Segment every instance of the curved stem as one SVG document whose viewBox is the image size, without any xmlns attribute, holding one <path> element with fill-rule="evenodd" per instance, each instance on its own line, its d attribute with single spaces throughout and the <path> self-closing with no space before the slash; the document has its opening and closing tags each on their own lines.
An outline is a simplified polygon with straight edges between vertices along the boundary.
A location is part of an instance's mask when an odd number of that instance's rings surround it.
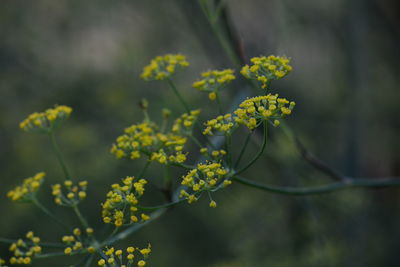
<svg viewBox="0 0 400 267">
<path fill-rule="evenodd" d="M 220 101 L 219 96 L 220 95 L 216 94 L 216 100 L 217 102 L 219 115 L 222 115 L 223 111 L 222 113 L 222 107 Z"/>
<path fill-rule="evenodd" d="M 200 142 L 195 136 L 191 135 L 189 135 L 189 138 L 200 148 L 204 147 L 203 146 Z"/>
<path fill-rule="evenodd" d="M 258 159 L 261 156 L 265 149 L 267 140 L 267 125 L 265 121 L 263 123 L 263 142 L 261 147 L 259 151 L 253 159 L 245 166 L 235 173 L 235 175 L 239 174 L 243 172 L 253 165 Z"/>
<path fill-rule="evenodd" d="M 146 163 L 138 176 L 138 179 L 142 178 L 145 174 L 146 171 L 151 163 L 151 162 L 149 159 Z"/>
<path fill-rule="evenodd" d="M 81 223 L 85 228 L 85 229 L 89 228 L 89 226 L 86 220 L 81 213 L 77 205 L 73 205 L 72 207 L 76 215 Z"/>
<path fill-rule="evenodd" d="M 65 176 L 66 181 L 67 180 L 71 179 L 69 178 L 71 177 L 67 167 L 64 160 L 57 143 L 55 137 L 54 131 L 50 131 L 49 134 L 51 141 L 53 149 L 62 168 Z"/>
<path fill-rule="evenodd" d="M 44 206 L 40 203 L 36 197 L 33 197 L 32 200 L 33 204 L 34 204 L 44 213 L 52 219 L 57 223 L 69 231 L 70 229 L 70 227 L 69 227 L 60 220 Z"/>
<path fill-rule="evenodd" d="M 171 87 L 175 94 L 178 98 L 181 103 L 184 107 L 187 113 L 190 113 L 190 111 L 189 107 L 181 95 L 171 79 L 168 78 L 167 81 L 170 87 Z"/>
<path fill-rule="evenodd" d="M 53 248 L 65 248 L 65 244 L 60 243 L 44 242 L 40 242 L 40 246 L 42 247 Z M 18 242 L 18 240 L 16 240 L 0 237 L 0 241 L 1 243 L 10 244 Z"/>
<path fill-rule="evenodd" d="M 159 205 L 155 206 L 148 206 L 150 207 L 143 206 L 139 206 L 137 207 L 141 210 L 147 211 L 158 210 L 158 209 L 170 207 L 180 203 L 184 201 L 185 201 L 185 199 L 182 199 L 175 201 Z"/>
<path fill-rule="evenodd" d="M 238 176 L 233 176 L 232 180 L 245 185 L 273 193 L 288 195 L 314 195 L 328 193 L 345 189 L 350 188 L 377 188 L 393 186 L 400 186 L 400 178 L 383 178 L 379 179 L 355 178 L 349 178 L 342 182 L 333 183 L 325 185 L 320 186 L 308 187 L 295 187 L 275 186 L 267 185 L 255 182 Z"/>
<path fill-rule="evenodd" d="M 252 135 L 252 133 L 255 131 L 250 131 L 252 132 L 249 132 L 246 138 L 238 157 L 234 165 L 234 168 L 237 168 L 246 150 L 248 146 L 248 144 Z"/>
</svg>

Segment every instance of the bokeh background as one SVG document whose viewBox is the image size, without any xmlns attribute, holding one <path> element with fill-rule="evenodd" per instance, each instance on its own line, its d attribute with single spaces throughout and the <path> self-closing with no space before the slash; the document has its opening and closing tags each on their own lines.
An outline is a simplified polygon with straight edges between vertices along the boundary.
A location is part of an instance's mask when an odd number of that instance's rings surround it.
<svg viewBox="0 0 400 267">
<path fill-rule="evenodd" d="M 169 107 L 175 116 L 184 111 L 166 84 L 161 82 L 148 83 L 139 79 L 141 68 L 157 55 L 180 52 L 186 54 L 192 66 L 174 78 L 180 90 L 194 108 L 203 107 L 202 121 L 215 115 L 218 110 L 209 103 L 206 95 L 196 91 L 190 86 L 201 71 L 214 68 L 235 67 L 215 37 L 197 1 L 191 0 L 148 1 L 126 0 L 113 1 L 101 0 L 93 1 L 41 0 L 35 1 L 1 0 L 0 16 L 0 236 L 16 239 L 32 229 L 46 241 L 57 241 L 64 233 L 31 205 L 10 203 L 5 194 L 24 179 L 40 171 L 47 172 L 47 182 L 39 197 L 63 220 L 79 225 L 70 210 L 56 207 L 50 197 L 49 186 L 63 178 L 47 136 L 23 133 L 17 125 L 29 114 L 61 103 L 73 107 L 73 115 L 57 133 L 57 138 L 75 178 L 89 180 L 89 197 L 81 207 L 97 230 L 100 226 L 100 204 L 110 184 L 128 175 L 136 175 L 143 166 L 143 161 L 117 161 L 109 152 L 111 144 L 124 128 L 143 119 L 138 103 L 142 97 L 150 100 L 150 115 L 156 120 L 160 119 L 160 108 Z M 359 177 L 379 177 L 400 176 L 399 62 L 400 58 L 399 2 L 395 0 L 309 0 L 305 1 L 283 0 L 226 0 L 228 20 L 246 61 L 253 56 L 273 54 L 291 56 L 294 71 L 284 79 L 273 84 L 273 89 L 282 95 L 297 102 L 295 112 L 288 121 L 309 150 L 345 175 Z M 400 190 L 395 188 L 372 190 L 358 189 L 311 197 L 292 197 L 276 195 L 237 185 L 213 194 L 219 208 L 210 209 L 206 198 L 192 205 L 181 204 L 119 245 L 137 244 L 144 247 L 149 241 L 154 247 L 148 266 L 232 267 L 237 266 L 399 266 L 400 232 Z M 266 154 L 245 176 L 269 184 L 301 186 L 327 183 L 332 181 L 305 163 L 289 140 L 278 127 L 272 131 Z M 223 104 L 227 109 L 235 100 L 260 93 L 250 88 L 240 79 L 223 92 Z M 34 262 L 32 266 L 67 266 L 76 262 L 77 258 L 65 257 Z M 146 200 L 148 206 L 163 202 L 163 195 L 150 186 Z M 146 175 L 157 184 L 163 173 L 162 169 L 154 165 Z M 7 245 L 1 244 L 0 257 L 9 257 Z M 180 170 L 174 170 L 177 182 L 182 174 Z M 256 144 L 252 143 L 249 154 L 256 152 Z M 237 136 L 237 143 L 243 142 L 243 134 Z M 194 156 L 197 149 L 193 146 L 189 149 Z"/>
</svg>

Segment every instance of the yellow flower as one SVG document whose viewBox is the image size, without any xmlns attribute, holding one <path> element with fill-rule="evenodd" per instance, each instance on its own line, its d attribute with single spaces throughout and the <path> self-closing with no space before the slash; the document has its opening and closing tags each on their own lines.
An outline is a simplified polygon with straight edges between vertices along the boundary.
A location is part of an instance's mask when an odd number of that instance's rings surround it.
<svg viewBox="0 0 400 267">
<path fill-rule="evenodd" d="M 222 164 L 218 162 L 207 161 L 206 163 L 198 163 L 197 168 L 189 171 L 186 175 L 182 177 L 182 181 L 181 184 L 188 187 L 192 191 L 192 195 L 186 190 L 180 190 L 180 198 L 186 198 L 189 204 L 197 201 L 196 195 L 203 191 L 211 191 L 220 186 L 220 184 L 225 185 L 225 181 L 230 181 L 227 176 L 228 170 L 222 166 Z M 210 207 L 214 207 L 214 203 L 210 203 Z M 216 208 L 216 202 L 215 205 Z"/>
<path fill-rule="evenodd" d="M 44 179 L 45 173 L 41 172 L 36 174 L 36 175 L 32 177 L 26 178 L 21 186 L 18 186 L 12 190 L 9 191 L 7 195 L 12 201 L 29 201 L 32 199 L 33 195 L 40 187 Z"/>
<path fill-rule="evenodd" d="M 55 199 L 55 203 L 58 205 L 70 206 L 77 205 L 81 201 L 87 197 L 87 193 L 86 192 L 88 183 L 87 181 L 83 181 L 79 182 L 76 186 L 72 181 L 68 180 L 65 180 L 67 181 L 64 181 L 65 193 L 63 192 L 61 184 L 56 184 L 52 185 L 52 195 L 53 195 Z"/>
<path fill-rule="evenodd" d="M 113 266 L 122 266 L 120 267 L 133 266 L 133 261 L 134 263 L 135 256 L 143 258 L 137 262 L 138 267 L 139 266 L 145 266 L 146 262 L 145 264 L 144 258 L 146 260 L 151 252 L 151 248 L 150 243 L 147 248 L 141 249 L 137 249 L 137 250 L 133 247 L 129 247 L 126 249 L 126 253 L 127 253 L 126 257 L 123 257 L 124 251 L 120 249 L 116 250 L 112 247 L 105 250 L 104 249 L 103 259 L 98 260 L 98 265 L 101 266 L 106 266 L 107 263 Z M 118 260 L 118 264 L 116 264 L 117 262 Z"/>
<path fill-rule="evenodd" d="M 262 88 L 266 88 L 271 80 L 276 80 L 282 78 L 292 71 L 292 67 L 287 63 L 291 62 L 289 58 L 276 56 L 271 55 L 267 57 L 263 56 L 251 58 L 252 65 L 250 66 L 246 65 L 242 68 L 241 73 L 245 78 L 255 80 L 260 82 Z"/>
<path fill-rule="evenodd" d="M 137 206 L 139 202 L 138 200 L 144 193 L 144 187 L 147 182 L 145 179 L 141 179 L 135 183 L 135 177 L 127 177 L 122 181 L 122 185 L 118 184 L 112 185 L 112 190 L 108 192 L 106 200 L 102 205 L 102 215 L 104 223 L 113 223 L 116 227 L 120 227 L 125 224 L 129 224 L 134 223 L 138 221 L 137 217 L 134 213 L 138 210 Z M 143 221 L 147 220 L 151 217 L 145 214 L 140 214 Z"/>
<path fill-rule="evenodd" d="M 234 72 L 234 70 L 230 69 L 226 69 L 222 70 L 212 70 L 205 72 L 201 73 L 202 79 L 195 82 L 194 82 L 192 86 L 197 89 L 201 91 L 209 92 L 209 98 L 211 101 L 215 100 L 220 89 L 230 82 L 235 79 Z"/>
<path fill-rule="evenodd" d="M 20 124 L 20 128 L 26 131 L 34 131 L 47 133 L 59 126 L 65 119 L 67 119 L 72 111 L 72 108 L 65 106 L 57 106 L 52 109 L 48 109 L 45 111 L 40 113 L 36 112 L 30 115 L 24 120 Z"/>
<path fill-rule="evenodd" d="M 291 102 L 284 98 L 279 98 L 277 94 L 269 94 L 265 96 L 259 96 L 247 99 L 240 104 L 238 109 L 234 110 L 235 117 L 234 119 L 237 124 L 243 124 L 251 130 L 257 127 L 259 122 L 263 120 L 269 120 L 273 121 L 273 125 L 276 126 L 280 125 L 279 119 L 285 118 L 286 116 L 290 115 L 292 111 L 295 106 L 295 102 L 291 101 Z"/>
<path fill-rule="evenodd" d="M 10 263 L 13 264 L 31 264 L 32 260 L 36 255 L 40 254 L 42 250 L 41 246 L 39 246 L 40 238 L 35 236 L 33 232 L 29 231 L 25 236 L 26 236 L 27 240 L 19 239 L 15 242 L 10 245 L 9 249 L 13 254 L 14 256 L 10 258 Z M 0 266 L 5 263 L 4 261 L 0 260 Z"/>
<path fill-rule="evenodd" d="M 179 54 L 165 54 L 167 55 L 155 57 L 157 58 L 151 60 L 150 64 L 144 67 L 143 71 L 140 77 L 145 80 L 149 81 L 150 80 L 162 80 L 168 78 L 174 74 L 177 69 L 181 68 L 185 68 L 189 66 L 189 64 L 186 60 L 186 56 Z"/>
</svg>

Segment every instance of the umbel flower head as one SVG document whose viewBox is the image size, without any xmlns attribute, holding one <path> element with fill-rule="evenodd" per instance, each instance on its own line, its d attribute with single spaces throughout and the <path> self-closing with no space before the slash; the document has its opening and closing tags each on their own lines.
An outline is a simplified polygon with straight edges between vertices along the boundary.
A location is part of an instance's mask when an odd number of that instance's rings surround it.
<svg viewBox="0 0 400 267">
<path fill-rule="evenodd" d="M 234 70 L 230 69 L 225 69 L 220 71 L 218 70 L 212 70 L 205 72 L 204 71 L 201 75 L 203 79 L 194 82 L 192 86 L 197 89 L 201 91 L 209 92 L 209 99 L 213 101 L 214 100 L 215 100 L 220 89 L 230 82 L 235 79 L 234 72 Z"/>
<path fill-rule="evenodd" d="M 111 152 L 118 158 L 128 158 L 135 159 L 139 158 L 143 155 L 147 156 L 152 161 L 156 161 L 162 164 L 179 163 L 186 161 L 186 154 L 182 152 L 187 140 L 186 136 L 191 134 L 194 124 L 197 119 L 200 112 L 199 110 L 195 110 L 184 114 L 174 121 L 170 132 L 165 132 L 157 126 L 158 125 L 151 121 L 146 119 L 142 123 L 133 125 L 125 129 L 124 134 L 118 137 L 115 144 L 112 145 Z"/>
<path fill-rule="evenodd" d="M 141 179 L 135 182 L 135 177 L 127 177 L 122 181 L 122 185 L 118 184 L 112 184 L 112 190 L 108 192 L 106 200 L 102 205 L 102 215 L 104 223 L 113 223 L 116 227 L 120 227 L 126 225 L 138 222 L 140 220 L 145 221 L 151 218 L 144 213 L 140 214 L 140 219 L 136 213 L 138 210 L 137 206 L 140 198 L 144 193 L 144 187 L 147 182 L 145 179 Z"/>
<path fill-rule="evenodd" d="M 242 68 L 241 73 L 245 78 L 255 80 L 260 82 L 262 88 L 266 88 L 268 83 L 272 80 L 277 80 L 282 78 L 288 74 L 293 68 L 289 65 L 290 59 L 282 57 L 271 55 L 267 57 L 263 56 L 251 58 L 252 66 L 246 65 Z"/>
<path fill-rule="evenodd" d="M 33 131 L 38 132 L 47 133 L 61 125 L 62 122 L 69 117 L 73 109 L 67 106 L 59 105 L 61 106 L 55 106 L 55 108 L 49 109 L 45 111 L 40 113 L 36 112 L 28 116 L 25 120 L 20 123 L 20 128 L 26 131 Z"/>
<path fill-rule="evenodd" d="M 228 114 L 218 116 L 217 118 L 213 119 L 210 120 L 205 123 L 206 128 L 203 132 L 204 135 L 212 135 L 216 132 L 220 133 L 222 135 L 229 135 L 231 134 L 233 130 L 237 128 L 237 125 L 232 114 L 228 113 Z"/>
<path fill-rule="evenodd" d="M 26 239 L 19 239 L 15 242 L 10 245 L 9 249 L 14 255 L 14 256 L 10 258 L 10 264 L 31 264 L 32 260 L 36 255 L 41 253 L 42 249 L 40 245 L 39 246 L 40 241 L 39 237 L 34 236 L 34 233 L 31 231 L 26 234 Z"/>
<path fill-rule="evenodd" d="M 223 167 L 221 163 L 217 162 L 211 162 L 207 161 L 206 163 L 199 163 L 196 168 L 189 171 L 186 175 L 182 177 L 182 181 L 181 184 L 188 187 L 190 190 L 184 190 L 184 189 L 180 191 L 180 198 L 186 198 L 189 204 L 198 200 L 197 196 L 201 194 L 203 191 L 207 191 L 211 192 L 221 186 L 227 186 L 231 184 L 231 181 L 227 178 L 228 170 Z M 216 207 L 216 204 L 213 200 L 210 204 L 211 207 Z"/>
<path fill-rule="evenodd" d="M 189 66 L 189 64 L 186 60 L 186 56 L 179 54 L 167 54 L 163 56 L 158 56 L 152 60 L 150 64 L 144 67 L 143 71 L 140 77 L 145 80 L 149 81 L 150 80 L 162 80 L 170 77 L 175 73 L 177 69 L 181 68 L 185 68 Z"/>
<path fill-rule="evenodd" d="M 89 238 L 93 235 L 93 229 L 91 228 L 87 228 L 83 234 L 79 228 L 75 228 L 72 235 L 67 235 L 63 236 L 61 240 L 66 246 L 64 250 L 64 254 L 68 255 L 72 255 L 77 253 L 78 252 L 82 251 L 86 251 L 90 253 L 94 253 L 96 249 L 89 244 L 92 242 Z"/>
<path fill-rule="evenodd" d="M 58 184 L 52 185 L 52 194 L 55 198 L 55 203 L 59 205 L 66 206 L 72 206 L 76 205 L 81 201 L 86 198 L 87 194 L 86 193 L 88 181 L 81 181 L 77 184 L 79 185 L 74 185 L 72 181 L 68 180 L 67 180 L 65 181 L 64 182 L 64 186 L 66 190 L 66 193 L 63 193 L 61 184 Z"/>
<path fill-rule="evenodd" d="M 258 122 L 268 120 L 272 122 L 276 127 L 280 124 L 279 120 L 291 114 L 292 111 L 295 106 L 295 102 L 291 101 L 291 102 L 284 98 L 279 98 L 277 94 L 269 94 L 265 96 L 259 96 L 247 99 L 240 104 L 238 109 L 234 111 L 235 116 L 236 114 L 235 121 L 239 124 L 243 124 L 251 130 L 258 126 Z"/>
<path fill-rule="evenodd" d="M 41 173 L 38 173 L 32 177 L 26 178 L 21 186 L 18 186 L 8 192 L 7 197 L 8 197 L 13 201 L 31 201 L 34 196 L 36 192 L 40 187 L 44 179 L 45 173 L 43 172 L 39 172 Z"/>
<path fill-rule="evenodd" d="M 115 250 L 114 247 L 107 248 L 104 251 L 103 258 L 98 261 L 98 266 L 105 266 L 122 267 L 133 266 L 134 262 L 137 261 L 136 266 L 140 267 L 144 267 L 146 265 L 146 261 L 149 256 L 151 252 L 151 245 L 149 244 L 147 248 L 142 249 L 133 247 L 128 247 L 125 252 L 126 256 L 124 255 L 124 251 L 119 249 L 120 250 Z"/>
</svg>

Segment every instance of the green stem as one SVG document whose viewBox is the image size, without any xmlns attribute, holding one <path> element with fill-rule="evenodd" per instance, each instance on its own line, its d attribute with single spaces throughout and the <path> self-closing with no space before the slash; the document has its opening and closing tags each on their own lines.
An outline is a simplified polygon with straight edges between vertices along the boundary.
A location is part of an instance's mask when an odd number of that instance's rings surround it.
<svg viewBox="0 0 400 267">
<path fill-rule="evenodd" d="M 232 180 L 245 185 L 255 188 L 274 193 L 282 194 L 287 195 L 314 195 L 328 193 L 345 189 L 352 188 L 378 188 L 394 186 L 400 186 L 400 178 L 382 178 L 378 179 L 364 178 L 349 178 L 343 182 L 339 182 L 326 185 L 310 187 L 291 187 L 275 186 L 267 185 L 255 182 L 238 176 L 233 176 Z"/>
<path fill-rule="evenodd" d="M 167 81 L 169 85 L 172 89 L 179 100 L 184 107 L 187 113 L 188 113 L 189 115 L 190 111 L 189 107 L 181 95 L 171 79 L 168 78 Z"/>
<path fill-rule="evenodd" d="M 161 205 L 153 206 L 147 206 L 149 207 L 143 206 L 138 206 L 139 209 L 145 211 L 151 211 L 158 210 L 158 209 L 170 207 L 182 202 L 186 200 L 185 199 L 181 199 L 176 201 L 167 203 Z"/>
<path fill-rule="evenodd" d="M 240 152 L 239 156 L 236 161 L 234 167 L 235 168 L 237 168 L 246 150 L 248 146 L 248 144 L 252 135 L 252 133 L 255 131 L 250 131 L 252 132 L 249 132 L 246 138 L 243 146 Z"/>
<path fill-rule="evenodd" d="M 86 220 L 81 213 L 77 205 L 76 204 L 72 206 L 73 209 L 76 215 L 81 223 L 84 227 L 85 229 L 89 228 L 89 226 Z"/>
<path fill-rule="evenodd" d="M 138 180 L 139 179 L 141 178 L 145 175 L 146 171 L 151 163 L 151 162 L 149 159 L 144 166 L 142 170 L 138 176 Z"/>
<path fill-rule="evenodd" d="M 267 140 L 267 125 L 265 121 L 263 123 L 263 142 L 261 147 L 259 151 L 251 161 L 245 166 L 235 173 L 235 175 L 239 174 L 245 171 L 246 170 L 255 163 L 262 154 L 264 151 L 266 146 Z"/>
<path fill-rule="evenodd" d="M 217 92 L 216 97 L 216 103 L 217 101 L 219 115 L 222 115 L 223 111 L 222 113 L 222 108 L 221 103 L 219 98 L 219 94 Z"/>
<path fill-rule="evenodd" d="M 64 160 L 57 143 L 55 137 L 54 131 L 50 131 L 49 134 L 51 141 L 53 149 L 62 168 L 65 176 L 66 181 L 67 180 L 69 180 L 71 176 L 70 175 L 67 167 Z"/>
<path fill-rule="evenodd" d="M 61 221 L 53 214 L 44 206 L 40 203 L 36 197 L 33 197 L 32 200 L 33 204 L 37 206 L 40 210 L 52 219 L 57 223 L 62 226 L 69 231 L 71 229 L 68 226 Z"/>
<path fill-rule="evenodd" d="M 84 266 L 86 267 L 90 267 L 91 264 L 94 258 L 94 255 L 91 255 L 87 260 Z"/>
<path fill-rule="evenodd" d="M 204 147 L 203 146 L 198 139 L 191 134 L 190 136 L 189 134 L 189 138 L 200 148 Z"/>
<path fill-rule="evenodd" d="M 229 136 L 226 136 L 225 146 L 227 154 L 227 163 L 229 167 L 230 168 L 234 167 L 232 165 L 232 159 L 231 142 L 231 135 L 227 135 Z"/>
</svg>

